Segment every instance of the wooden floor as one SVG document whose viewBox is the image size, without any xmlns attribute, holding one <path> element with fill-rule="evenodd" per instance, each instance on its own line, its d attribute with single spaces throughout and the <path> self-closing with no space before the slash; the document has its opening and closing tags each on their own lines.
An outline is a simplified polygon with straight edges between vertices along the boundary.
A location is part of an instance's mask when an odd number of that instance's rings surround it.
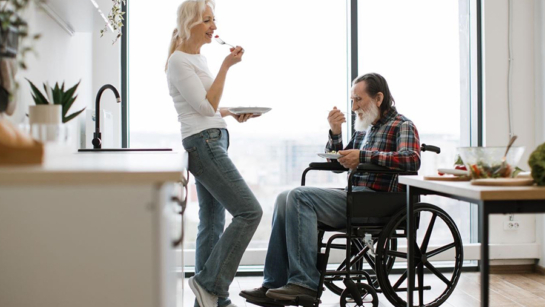
<svg viewBox="0 0 545 307">
<path fill-rule="evenodd" d="M 491 294 L 490 306 L 537 306 L 541 307 L 545 306 L 545 275 L 533 274 L 507 274 L 499 275 L 495 274 L 490 276 L 491 280 L 490 288 Z M 452 307 L 467 307 L 480 306 L 480 273 L 462 273 L 460 280 L 454 292 L 443 306 Z M 232 302 L 239 307 L 254 307 L 256 306 L 245 302 L 245 300 L 238 295 L 241 289 L 249 289 L 261 286 L 262 277 L 237 277 L 231 286 L 230 291 Z M 182 284 L 181 279 L 178 285 L 178 307 L 193 307 L 194 296 L 187 284 L 187 278 Z M 322 296 L 322 307 L 330 307 L 339 306 L 339 296 L 336 295 L 329 291 L 325 291 Z M 383 295 L 379 295 L 380 307 L 392 306 Z"/>
</svg>

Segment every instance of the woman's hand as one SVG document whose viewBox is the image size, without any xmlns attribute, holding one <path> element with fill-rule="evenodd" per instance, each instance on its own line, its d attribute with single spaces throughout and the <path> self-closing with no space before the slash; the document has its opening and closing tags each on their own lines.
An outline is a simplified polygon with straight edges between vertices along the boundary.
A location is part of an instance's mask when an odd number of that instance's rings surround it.
<svg viewBox="0 0 545 307">
<path fill-rule="evenodd" d="M 261 116 L 261 114 L 246 113 L 242 114 L 235 114 L 228 110 L 230 109 L 226 107 L 222 107 L 221 109 L 220 107 L 220 113 L 222 117 L 231 116 L 240 123 L 244 123 L 245 122 L 249 119 L 251 118 L 255 118 Z"/>
<path fill-rule="evenodd" d="M 229 68 L 234 65 L 240 62 L 241 62 L 243 54 L 244 54 L 244 50 L 242 47 L 238 46 L 235 48 L 230 48 L 231 52 L 224 60 L 223 65 L 227 68 Z"/>
<path fill-rule="evenodd" d="M 258 117 L 262 114 L 258 114 L 254 115 L 253 113 L 246 113 L 244 114 L 235 114 L 231 115 L 240 123 L 243 123 L 247 121 L 248 119 L 256 117 Z"/>
<path fill-rule="evenodd" d="M 338 159 L 339 163 L 343 166 L 348 169 L 356 169 L 360 162 L 360 150 L 354 149 L 350 149 L 352 150 L 342 150 L 337 152 L 343 156 Z"/>
<path fill-rule="evenodd" d="M 332 133 L 335 135 L 341 134 L 342 130 L 342 124 L 346 122 L 346 119 L 343 113 L 335 107 L 329 112 L 328 119 L 327 117 Z"/>
</svg>

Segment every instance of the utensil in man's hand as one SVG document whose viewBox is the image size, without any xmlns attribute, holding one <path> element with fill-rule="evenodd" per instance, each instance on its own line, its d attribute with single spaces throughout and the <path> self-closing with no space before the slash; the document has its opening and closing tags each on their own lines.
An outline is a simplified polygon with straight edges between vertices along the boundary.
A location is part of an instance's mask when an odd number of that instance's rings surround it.
<svg viewBox="0 0 545 307">
<path fill-rule="evenodd" d="M 515 136 L 514 134 L 510 139 L 509 143 L 508 144 L 504 155 L 502 159 L 502 162 L 500 168 L 493 173 L 495 174 L 502 174 L 506 171 L 507 167 L 506 158 L 509 151 L 512 145 L 517 138 L 516 134 Z"/>
</svg>

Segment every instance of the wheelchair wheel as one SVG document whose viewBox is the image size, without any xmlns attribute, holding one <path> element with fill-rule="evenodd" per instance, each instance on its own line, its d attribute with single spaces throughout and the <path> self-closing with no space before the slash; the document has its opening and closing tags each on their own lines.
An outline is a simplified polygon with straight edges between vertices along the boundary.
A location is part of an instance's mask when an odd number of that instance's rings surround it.
<svg viewBox="0 0 545 307">
<path fill-rule="evenodd" d="M 354 256 L 352 256 L 351 261 L 355 270 L 363 270 L 364 260 L 371 266 L 372 270 L 376 272 L 375 265 L 375 257 L 370 256 L 367 252 L 370 249 L 364 244 L 362 239 L 354 239 L 354 243 L 351 248 L 354 252 Z M 324 282 L 324 286 L 332 292 L 340 296 L 344 290 L 343 280 L 346 276 L 339 275 L 337 276 L 326 276 Z M 365 281 L 370 285 L 377 290 L 380 289 L 378 281 L 375 275 L 371 275 L 371 280 L 367 280 L 362 276 L 352 277 L 354 281 L 360 283 Z M 393 266 L 395 261 L 395 257 L 389 257 L 386 261 L 387 268 L 389 273 Z M 393 239 L 388 242 L 390 250 L 397 251 L 397 240 Z M 346 259 L 336 269 L 336 271 L 346 271 Z M 377 244 L 378 240 L 375 240 L 375 252 L 377 249 Z"/>
<path fill-rule="evenodd" d="M 414 248 L 416 252 L 415 259 L 416 278 L 415 287 L 415 306 L 437 307 L 444 303 L 454 290 L 460 277 L 463 259 L 463 250 L 462 241 L 457 226 L 449 215 L 443 210 L 436 206 L 425 203 L 419 203 L 414 206 L 414 213 L 416 218 L 418 229 Z M 393 218 L 380 235 L 377 253 L 377 275 L 380 286 L 386 298 L 395 306 L 406 306 L 406 301 L 397 294 L 402 291 L 404 297 L 407 290 L 407 270 L 400 276 L 390 276 L 386 261 L 391 257 L 407 259 L 407 252 L 391 251 L 389 241 L 397 239 L 399 245 L 406 245 L 406 212 L 401 212 Z M 431 263 L 431 261 L 443 261 L 454 268 L 452 272 L 442 272 Z M 433 232 L 435 236 L 431 237 Z"/>
<path fill-rule="evenodd" d="M 354 239 L 352 246 L 352 252 L 353 254 L 349 262 L 354 264 L 351 266 L 356 270 L 362 270 L 363 266 L 364 257 L 363 255 L 367 253 L 368 248 L 364 246 L 363 240 L 359 239 Z M 331 291 L 337 295 L 341 295 L 345 287 L 343 283 L 345 276 L 341 275 L 331 276 L 326 276 L 324 282 L 324 286 Z M 346 271 L 346 259 L 336 268 L 336 271 Z M 358 280 L 355 282 L 359 282 L 362 280 Z"/>
<path fill-rule="evenodd" d="M 343 290 L 341 294 L 340 301 L 340 306 L 343 307 L 348 306 L 353 307 L 357 306 L 372 307 L 378 307 L 378 296 L 374 288 L 366 284 L 359 283 L 357 286 L 361 296 L 363 303 L 362 305 L 358 305 L 352 297 L 352 296 L 347 289 Z"/>
</svg>

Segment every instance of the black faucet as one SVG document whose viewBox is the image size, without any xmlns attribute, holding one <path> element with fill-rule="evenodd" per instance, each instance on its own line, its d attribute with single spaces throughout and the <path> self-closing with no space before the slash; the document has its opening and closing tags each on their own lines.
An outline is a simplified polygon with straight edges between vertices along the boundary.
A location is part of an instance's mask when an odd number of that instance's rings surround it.
<svg viewBox="0 0 545 307">
<path fill-rule="evenodd" d="M 115 87 L 110 84 L 106 84 L 100 88 L 97 94 L 96 100 L 95 115 L 95 120 L 96 124 L 95 128 L 94 137 L 92 141 L 93 147 L 95 149 L 101 149 L 101 143 L 100 122 L 100 118 L 99 114 L 100 106 L 100 100 L 103 92 L 107 89 L 111 89 L 114 93 L 119 104 L 121 102 L 121 98 L 118 92 Z"/>
</svg>

